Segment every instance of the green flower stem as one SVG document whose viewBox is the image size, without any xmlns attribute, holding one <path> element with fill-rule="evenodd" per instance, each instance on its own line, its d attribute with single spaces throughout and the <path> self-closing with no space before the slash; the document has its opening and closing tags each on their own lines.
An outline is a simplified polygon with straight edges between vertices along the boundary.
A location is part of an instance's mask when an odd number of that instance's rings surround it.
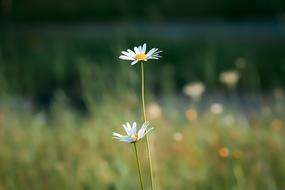
<svg viewBox="0 0 285 190">
<path fill-rule="evenodd" d="M 142 108 L 144 120 L 145 124 L 147 122 L 146 113 L 145 104 L 145 100 L 144 93 L 145 95 L 144 88 L 144 64 L 145 63 L 141 62 L 141 90 L 142 104 Z M 152 163 L 151 158 L 150 146 L 148 138 L 148 135 L 146 135 L 146 139 L 147 149 L 148 154 L 149 166 L 151 181 L 151 189 L 154 190 L 153 175 Z"/>
<path fill-rule="evenodd" d="M 143 180 L 141 168 L 138 155 L 137 147 L 136 142 L 132 143 L 134 144 L 134 146 L 136 157 L 137 164 L 139 176 L 141 188 L 141 190 L 144 190 Z"/>
</svg>

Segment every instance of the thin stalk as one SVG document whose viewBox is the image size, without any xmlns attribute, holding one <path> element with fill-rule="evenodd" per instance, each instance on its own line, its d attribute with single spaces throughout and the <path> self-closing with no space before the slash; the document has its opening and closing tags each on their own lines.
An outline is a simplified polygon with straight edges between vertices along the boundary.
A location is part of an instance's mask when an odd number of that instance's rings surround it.
<svg viewBox="0 0 285 190">
<path fill-rule="evenodd" d="M 137 147 L 136 142 L 132 143 L 134 144 L 134 146 L 136 157 L 137 164 L 139 176 L 141 188 L 141 190 L 144 190 L 143 180 L 141 168 L 138 155 Z"/>
<path fill-rule="evenodd" d="M 146 115 L 145 103 L 145 99 L 144 94 L 145 94 L 144 89 L 144 65 L 142 61 L 141 64 L 141 90 L 142 104 L 142 108 L 144 121 L 146 124 L 147 120 Z M 152 163 L 151 158 L 150 146 L 148 138 L 148 135 L 146 135 L 146 139 L 147 149 L 148 154 L 149 166 L 151 181 L 151 189 L 154 190 L 153 175 Z"/>
</svg>

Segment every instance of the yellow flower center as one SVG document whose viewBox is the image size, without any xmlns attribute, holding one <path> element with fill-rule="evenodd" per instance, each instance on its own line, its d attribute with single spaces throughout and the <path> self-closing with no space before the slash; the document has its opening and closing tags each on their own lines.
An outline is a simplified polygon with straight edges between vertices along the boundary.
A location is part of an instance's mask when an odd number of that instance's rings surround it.
<svg viewBox="0 0 285 190">
<path fill-rule="evenodd" d="M 135 59 L 140 60 L 145 60 L 147 57 L 145 53 L 138 53 L 137 55 L 136 53 Z"/>
<path fill-rule="evenodd" d="M 135 133 L 134 136 L 136 141 L 138 141 L 138 133 Z"/>
</svg>

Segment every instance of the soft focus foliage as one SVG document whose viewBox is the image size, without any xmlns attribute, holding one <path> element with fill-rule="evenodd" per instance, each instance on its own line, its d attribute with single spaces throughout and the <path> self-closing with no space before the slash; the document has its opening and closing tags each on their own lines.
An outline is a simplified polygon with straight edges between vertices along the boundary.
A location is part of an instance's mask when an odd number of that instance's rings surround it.
<svg viewBox="0 0 285 190">
<path fill-rule="evenodd" d="M 137 189 L 137 172 L 132 148 L 111 138 L 112 131 L 122 130 L 120 123 L 126 120 L 140 120 L 139 101 L 130 89 L 120 84 L 114 85 L 114 89 L 121 89 L 115 93 L 108 93 L 102 89 L 103 97 L 93 92 L 93 81 L 88 74 L 92 69 L 82 69 L 82 80 L 86 87 L 83 92 L 88 103 L 88 114 L 79 113 L 68 103 L 69 99 L 61 90 L 57 93 L 49 112 L 39 112 L 27 102 L 18 101 L 18 104 L 12 105 L 13 99 L 3 95 L 1 99 L 10 101 L 1 101 L 0 134 L 0 185 L 1 189 L 99 189 Z M 156 101 L 149 93 L 147 101 L 152 103 L 148 105 L 149 114 L 155 114 L 151 121 L 154 130 L 150 137 L 152 144 L 156 184 L 159 189 L 199 189 L 203 190 L 207 189 L 226 190 L 231 189 L 246 190 L 258 190 L 279 189 L 285 186 L 284 180 L 285 174 L 285 149 L 284 116 L 285 116 L 283 91 L 279 89 L 278 93 L 272 94 L 271 99 L 267 103 L 259 101 L 260 109 L 240 107 L 236 95 L 229 96 L 232 100 L 218 103 L 217 99 L 204 97 L 199 105 L 196 101 L 194 108 L 185 96 L 182 104 L 176 103 L 180 100 L 175 96 L 169 96 Z M 143 168 L 147 172 L 146 157 L 142 150 Z M 190 114 L 188 108 L 197 114 L 190 120 L 186 113 Z M 213 111 L 218 105 L 224 108 L 217 113 Z M 145 145 L 143 140 L 139 148 L 144 151 Z"/>
<path fill-rule="evenodd" d="M 181 0 L 177 1 L 163 0 L 143 0 L 139 2 L 131 0 L 110 0 L 106 1 L 92 0 L 83 0 L 79 1 L 73 0 L 63 0 L 59 1 L 55 0 L 43 0 L 39 1 L 33 0 L 3 0 L 2 8 L 3 12 L 0 16 L 11 18 L 15 20 L 49 20 L 53 19 L 60 20 L 68 20 L 75 19 L 79 20 L 86 19 L 107 20 L 124 19 L 128 20 L 137 19 L 149 19 L 161 21 L 161 20 L 174 19 L 182 19 L 229 18 L 235 19 L 248 18 L 256 19 L 265 17 L 273 19 L 278 18 L 282 18 L 282 13 L 284 16 L 284 11 L 285 5 L 284 1 L 278 0 L 262 1 L 248 0 L 235 0 L 230 2 L 225 0 L 213 1 L 209 0 L 197 1 Z"/>
</svg>

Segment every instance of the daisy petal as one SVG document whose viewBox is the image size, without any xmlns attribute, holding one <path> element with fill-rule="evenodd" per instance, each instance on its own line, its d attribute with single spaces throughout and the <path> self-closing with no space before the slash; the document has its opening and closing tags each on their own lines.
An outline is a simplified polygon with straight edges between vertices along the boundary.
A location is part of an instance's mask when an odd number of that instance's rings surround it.
<svg viewBox="0 0 285 190">
<path fill-rule="evenodd" d="M 151 128 L 147 130 L 144 134 L 144 136 L 148 134 L 150 131 L 154 129 L 155 128 Z"/>
<path fill-rule="evenodd" d="M 133 132 L 133 134 L 135 134 L 137 130 L 136 128 L 137 126 L 136 122 L 133 122 L 132 128 Z"/>
<path fill-rule="evenodd" d="M 134 60 L 131 64 L 131 65 L 135 65 L 138 61 L 139 60 Z"/>
<path fill-rule="evenodd" d="M 139 53 L 142 53 L 142 46 L 139 46 L 138 49 L 139 49 Z"/>
<path fill-rule="evenodd" d="M 135 45 L 134 50 L 136 54 L 139 54 L 140 53 L 139 48 L 138 49 Z"/>
<path fill-rule="evenodd" d="M 146 43 L 144 43 L 142 47 L 142 53 L 145 53 L 146 51 Z"/>
<path fill-rule="evenodd" d="M 157 49 L 153 48 L 145 55 L 148 57 L 152 55 Z"/>
<path fill-rule="evenodd" d="M 143 125 L 139 131 L 138 134 L 138 139 L 141 139 L 143 137 L 147 126 L 145 126 Z"/>
<path fill-rule="evenodd" d="M 134 60 L 134 58 L 123 55 L 122 55 L 118 57 L 121 59 L 124 60 Z"/>
<path fill-rule="evenodd" d="M 128 52 L 124 51 L 123 51 L 121 53 L 126 56 L 131 57 L 133 56 Z"/>
<path fill-rule="evenodd" d="M 113 132 L 112 136 L 113 135 L 115 137 L 121 138 L 123 136 L 121 134 Z"/>
<path fill-rule="evenodd" d="M 150 58 L 157 58 L 157 59 L 162 57 L 160 56 L 153 56 Z"/>
<path fill-rule="evenodd" d="M 132 128 L 132 127 L 128 121 L 126 124 L 126 126 L 127 128 L 131 135 L 133 133 Z"/>
<path fill-rule="evenodd" d="M 125 125 L 123 125 L 123 127 L 129 137 L 131 134 L 131 132 L 129 128 Z"/>
<path fill-rule="evenodd" d="M 149 124 L 151 123 L 148 122 L 144 123 L 138 133 L 138 135 L 139 139 L 140 139 L 145 136 L 145 132 L 148 127 L 151 125 Z"/>
<path fill-rule="evenodd" d="M 164 51 L 159 50 L 161 51 L 156 51 L 155 54 L 157 54 L 162 52 Z"/>
<path fill-rule="evenodd" d="M 134 53 L 136 52 L 131 51 L 133 50 L 128 49 L 127 50 L 129 53 L 129 55 L 130 53 L 133 58 L 136 54 Z"/>
<path fill-rule="evenodd" d="M 127 136 L 124 136 L 120 138 L 120 141 L 127 142 L 133 142 L 136 140 L 132 138 Z"/>
</svg>

